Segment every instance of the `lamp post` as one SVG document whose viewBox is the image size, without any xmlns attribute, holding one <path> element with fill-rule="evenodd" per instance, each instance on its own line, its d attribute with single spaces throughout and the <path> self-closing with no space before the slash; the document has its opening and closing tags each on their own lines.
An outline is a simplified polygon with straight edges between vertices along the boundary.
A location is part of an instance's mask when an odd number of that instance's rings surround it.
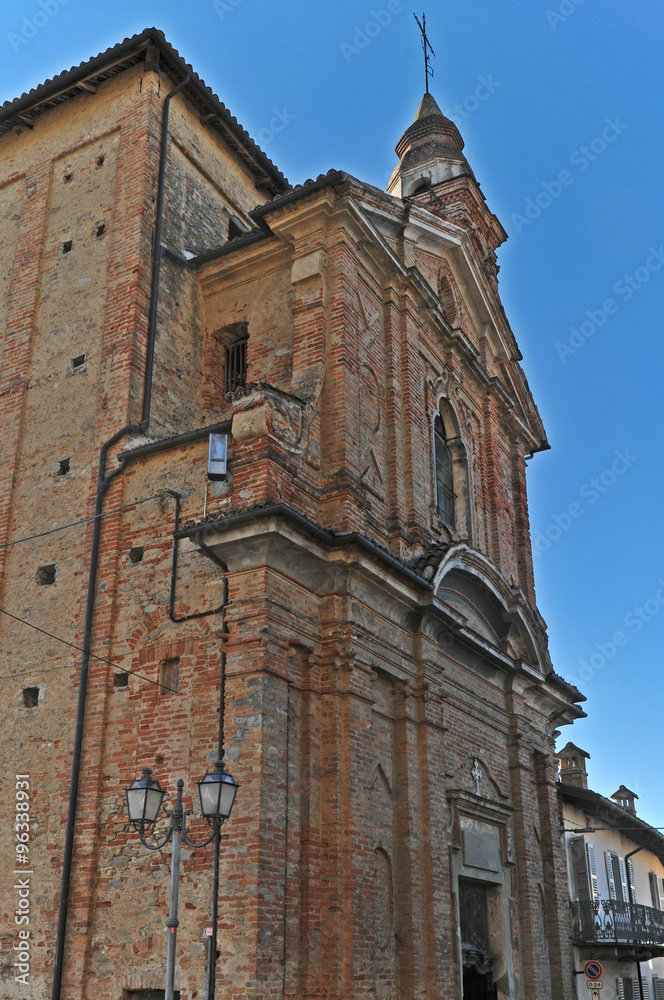
<svg viewBox="0 0 664 1000">
<path fill-rule="evenodd" d="M 194 842 L 189 836 L 185 823 L 192 810 L 183 810 L 182 794 L 184 785 L 183 779 L 178 779 L 176 801 L 172 811 L 166 811 L 170 824 L 168 832 L 162 841 L 156 844 L 149 844 L 145 838 L 156 822 L 165 792 L 157 780 L 153 779 L 151 768 L 143 768 L 142 777 L 134 780 L 130 786 L 125 789 L 129 819 L 138 832 L 141 843 L 150 850 L 161 850 L 172 838 L 172 844 L 169 912 L 166 924 L 168 931 L 165 1000 L 173 1000 L 177 929 L 179 922 L 177 918 L 181 839 L 192 848 L 202 848 L 215 839 L 223 823 L 230 815 L 238 788 L 231 775 L 223 769 L 223 760 L 217 759 L 213 772 L 208 772 L 198 783 L 201 812 L 212 827 L 212 834 L 201 843 Z"/>
</svg>

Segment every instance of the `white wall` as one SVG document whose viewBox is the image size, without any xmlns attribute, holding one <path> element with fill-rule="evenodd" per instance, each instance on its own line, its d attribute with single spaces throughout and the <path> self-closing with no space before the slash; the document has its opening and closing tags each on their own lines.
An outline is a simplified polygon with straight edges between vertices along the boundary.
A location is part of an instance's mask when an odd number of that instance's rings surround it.
<svg viewBox="0 0 664 1000">
<path fill-rule="evenodd" d="M 585 815 L 583 811 L 564 802 L 563 810 L 567 856 L 570 899 L 577 899 L 577 892 L 570 848 L 570 842 L 573 837 L 582 835 L 586 843 L 592 844 L 595 850 L 600 900 L 610 899 L 605 853 L 609 851 L 623 858 L 639 846 L 628 837 L 619 831 L 598 829 L 595 833 L 575 834 L 572 830 L 605 826 L 603 822 Z M 616 979 L 626 975 L 634 980 L 636 985 L 636 968 L 633 962 L 624 962 L 602 957 L 602 948 L 597 948 L 591 956 L 589 950 L 575 948 L 575 969 L 582 972 L 586 961 L 591 957 L 599 960 L 603 967 L 603 987 L 600 1000 L 617 1000 Z M 634 876 L 636 903 L 652 907 L 649 873 L 654 872 L 664 878 L 664 865 L 655 855 L 644 849 L 632 857 Z M 644 996 L 650 1000 L 656 1000 L 653 989 L 653 976 L 664 979 L 664 957 L 648 962 L 641 963 L 641 973 L 645 985 Z M 586 975 L 577 975 L 576 980 L 578 1000 L 588 1000 L 591 994 L 586 985 Z"/>
</svg>

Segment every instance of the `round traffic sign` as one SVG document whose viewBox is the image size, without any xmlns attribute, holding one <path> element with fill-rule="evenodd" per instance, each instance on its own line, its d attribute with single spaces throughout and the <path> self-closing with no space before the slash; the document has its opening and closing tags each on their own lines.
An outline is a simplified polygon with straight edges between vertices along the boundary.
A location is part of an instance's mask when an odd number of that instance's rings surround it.
<svg viewBox="0 0 664 1000">
<path fill-rule="evenodd" d="M 591 980 L 598 980 L 602 978 L 603 972 L 603 968 L 600 962 L 595 960 L 592 960 L 585 963 L 584 971 L 587 978 Z"/>
</svg>

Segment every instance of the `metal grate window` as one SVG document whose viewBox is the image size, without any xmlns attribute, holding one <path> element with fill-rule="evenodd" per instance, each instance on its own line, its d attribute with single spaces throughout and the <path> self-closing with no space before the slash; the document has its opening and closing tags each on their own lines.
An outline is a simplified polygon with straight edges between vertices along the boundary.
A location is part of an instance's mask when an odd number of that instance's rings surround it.
<svg viewBox="0 0 664 1000">
<path fill-rule="evenodd" d="M 232 393 L 246 386 L 247 362 L 247 339 L 245 338 L 230 345 L 226 349 L 225 393 Z"/>
<path fill-rule="evenodd" d="M 450 527 L 455 528 L 455 516 L 454 505 L 455 495 L 453 489 L 453 466 L 452 457 L 447 443 L 445 430 L 441 416 L 436 416 L 434 424 L 435 471 L 436 485 L 436 496 L 437 512 Z"/>
</svg>

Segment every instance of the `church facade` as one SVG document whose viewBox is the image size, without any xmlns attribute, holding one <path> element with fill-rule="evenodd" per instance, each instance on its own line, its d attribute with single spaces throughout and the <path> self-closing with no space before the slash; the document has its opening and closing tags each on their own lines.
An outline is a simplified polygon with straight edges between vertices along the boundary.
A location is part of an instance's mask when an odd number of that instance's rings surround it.
<svg viewBox="0 0 664 1000">
<path fill-rule="evenodd" d="M 29 859 L 29 923 L 16 925 L 16 875 L 5 865 L 0 881 L 5 953 L 28 942 L 31 998 L 142 1000 L 163 995 L 170 852 L 147 852 L 128 821 L 124 789 L 148 765 L 172 799 L 181 777 L 192 838 L 208 835 L 196 802 L 196 784 L 222 751 L 240 791 L 220 839 L 215 975 L 217 998 L 570 1000 L 574 993 L 569 896 L 555 780 L 554 730 L 582 715 L 582 696 L 553 671 L 534 591 L 525 476 L 526 457 L 548 446 L 498 294 L 496 250 L 505 237 L 464 155 L 461 135 L 428 93 L 396 147 L 398 162 L 386 193 L 337 170 L 293 188 L 158 31 L 150 29 L 0 108 L 0 316 L 4 335 L 1 376 L 0 561 L 3 728 L 0 759 L 31 810 L 24 840 L 5 825 L 3 856 Z M 213 883 L 212 846 L 183 851 L 174 988 L 183 1000 L 206 996 Z M 27 995 L 10 961 L 2 969 L 2 994 L 10 1000 Z"/>
</svg>

